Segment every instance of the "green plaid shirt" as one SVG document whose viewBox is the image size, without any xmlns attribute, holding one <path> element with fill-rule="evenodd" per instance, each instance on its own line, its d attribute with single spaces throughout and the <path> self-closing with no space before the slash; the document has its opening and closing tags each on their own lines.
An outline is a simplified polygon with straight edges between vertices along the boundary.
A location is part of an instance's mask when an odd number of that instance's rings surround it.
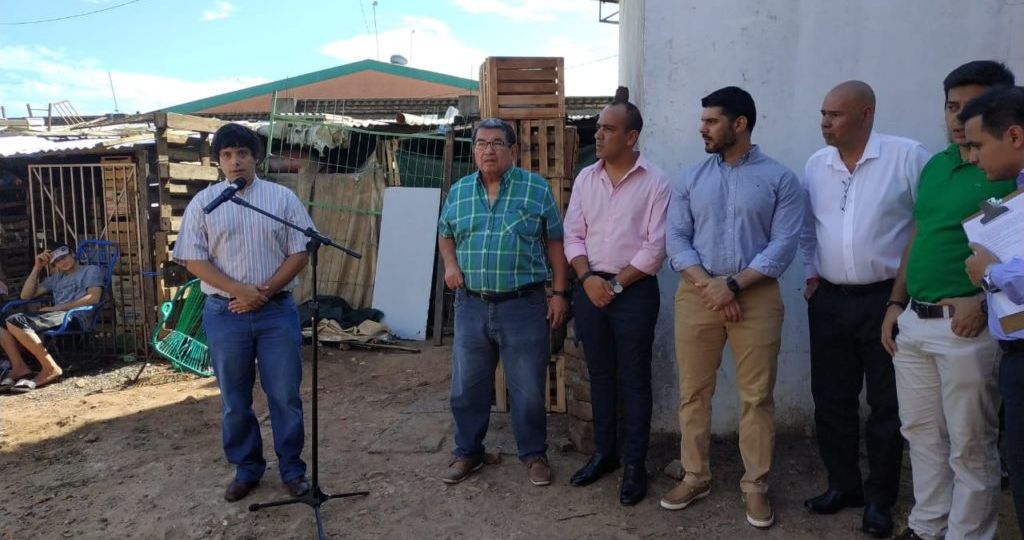
<svg viewBox="0 0 1024 540">
<path fill-rule="evenodd" d="M 549 267 L 546 255 L 546 239 L 561 240 L 563 236 L 561 219 L 548 183 L 544 178 L 512 166 L 504 175 L 493 208 L 478 172 L 463 177 L 452 186 L 439 219 L 439 235 L 454 239 L 457 259 L 462 271 L 467 288 L 476 292 L 496 293 L 509 292 L 530 284 L 545 281 L 549 276 Z"/>
</svg>

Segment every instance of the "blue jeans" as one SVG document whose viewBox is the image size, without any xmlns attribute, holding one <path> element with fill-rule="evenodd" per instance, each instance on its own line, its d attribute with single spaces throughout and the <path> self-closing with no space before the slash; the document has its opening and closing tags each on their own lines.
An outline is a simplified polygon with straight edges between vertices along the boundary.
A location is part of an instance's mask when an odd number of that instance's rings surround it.
<svg viewBox="0 0 1024 540">
<path fill-rule="evenodd" d="M 258 311 L 236 315 L 227 309 L 228 300 L 210 295 L 205 304 L 203 323 L 222 401 L 222 443 L 228 461 L 236 466 L 236 480 L 247 482 L 259 481 L 266 468 L 259 422 L 252 408 L 252 396 L 257 368 L 270 411 L 275 451 L 278 457 L 281 480 L 287 482 L 304 475 L 307 468 L 301 457 L 304 441 L 303 409 L 299 391 L 302 373 L 300 353 L 301 339 L 298 313 L 292 297 L 288 295 L 271 301 Z"/>
<path fill-rule="evenodd" d="M 483 440 L 488 429 L 495 370 L 499 357 L 502 361 L 510 396 L 510 409 L 513 432 L 517 443 L 519 459 L 525 461 L 545 454 L 547 447 L 545 399 L 544 393 L 550 354 L 547 319 L 547 304 L 544 289 L 539 289 L 520 298 L 491 303 L 469 295 L 462 289 L 458 289 L 455 298 L 455 332 L 452 357 L 452 379 L 450 403 L 455 425 L 455 455 L 461 457 L 480 457 L 484 452 Z"/>
</svg>

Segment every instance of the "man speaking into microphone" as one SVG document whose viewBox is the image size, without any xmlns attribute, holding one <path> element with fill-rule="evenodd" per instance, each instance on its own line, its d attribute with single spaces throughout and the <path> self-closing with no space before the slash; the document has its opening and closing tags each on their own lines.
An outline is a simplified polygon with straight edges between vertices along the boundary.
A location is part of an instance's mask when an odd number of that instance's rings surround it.
<svg viewBox="0 0 1024 540">
<path fill-rule="evenodd" d="M 259 422 L 252 408 L 252 396 L 257 370 L 268 404 L 280 476 L 288 493 L 298 498 L 310 489 L 301 455 L 304 443 L 303 409 L 299 391 L 302 372 L 300 353 L 301 340 L 299 316 L 291 292 L 296 284 L 296 276 L 308 262 L 305 235 L 228 200 L 233 196 L 305 228 L 313 226 L 310 216 L 295 194 L 287 188 L 256 176 L 256 167 L 263 157 L 263 145 L 254 132 L 238 124 L 226 124 L 215 133 L 211 148 L 224 179 L 198 193 L 186 209 L 172 256 L 202 281 L 201 288 L 208 295 L 203 316 L 211 360 L 221 394 L 223 448 L 228 461 L 237 469 L 223 496 L 231 503 L 243 498 L 257 486 L 266 468 Z"/>
</svg>

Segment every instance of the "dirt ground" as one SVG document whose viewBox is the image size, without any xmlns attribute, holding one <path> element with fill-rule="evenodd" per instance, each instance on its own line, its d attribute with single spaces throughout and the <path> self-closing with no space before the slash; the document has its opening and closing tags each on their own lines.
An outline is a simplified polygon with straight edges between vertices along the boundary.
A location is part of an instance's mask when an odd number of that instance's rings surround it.
<svg viewBox="0 0 1024 540">
<path fill-rule="evenodd" d="M 745 524 L 737 485 L 743 468 L 733 440 L 715 441 L 712 453 L 715 476 L 712 496 L 684 510 L 672 513 L 658 508 L 657 499 L 675 483 L 660 471 L 678 455 L 678 444 L 673 436 L 654 436 L 648 468 L 651 472 L 650 496 L 635 508 L 622 508 L 617 501 L 618 479 L 609 477 L 587 488 L 570 487 L 567 479 L 587 458 L 569 448 L 564 415 L 550 415 L 549 456 L 556 476 L 551 487 L 532 487 L 515 456 L 506 414 L 493 414 L 488 446 L 504 458 L 458 486 L 445 486 L 438 480 L 453 445 L 447 403 L 450 348 L 420 344 L 422 354 L 323 350 L 320 373 L 320 482 L 326 492 L 369 490 L 370 496 L 328 501 L 322 508 L 327 535 L 337 538 L 698 538 L 706 540 L 731 538 L 859 539 L 860 512 L 850 509 L 832 517 L 809 515 L 801 503 L 825 484 L 813 439 L 779 437 L 771 492 L 778 524 L 768 531 L 757 531 Z M 220 448 L 219 399 L 214 381 L 172 372 L 165 364 L 153 364 L 136 385 L 124 385 L 138 365 L 112 365 L 99 373 L 71 375 L 57 384 L 23 396 L 0 396 L 0 517 L 0 538 L 290 539 L 315 537 L 315 520 L 310 507 L 300 505 L 249 512 L 249 504 L 283 497 L 273 452 L 265 403 L 257 390 L 256 411 L 263 424 L 269 468 L 258 490 L 239 503 L 224 503 L 221 492 L 234 475 Z M 1008 493 L 1003 491 L 1000 519 L 1001 538 L 1017 538 Z M 897 526 L 901 530 L 911 499 L 906 468 Z M 306 347 L 304 392 L 308 436 L 311 350 Z"/>
</svg>

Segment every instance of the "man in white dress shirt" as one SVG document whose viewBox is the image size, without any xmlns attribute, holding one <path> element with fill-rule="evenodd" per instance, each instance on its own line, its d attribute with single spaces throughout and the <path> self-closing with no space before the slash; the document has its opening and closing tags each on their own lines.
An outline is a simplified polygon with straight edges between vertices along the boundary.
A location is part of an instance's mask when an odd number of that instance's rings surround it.
<svg viewBox="0 0 1024 540">
<path fill-rule="evenodd" d="M 889 537 L 893 528 L 891 509 L 897 496 L 903 448 L 892 360 L 878 339 L 890 291 L 912 229 L 912 214 L 919 175 L 930 155 L 918 142 L 872 131 L 876 96 L 869 85 L 860 81 L 847 81 L 830 90 L 823 102 L 821 128 L 827 146 L 809 157 L 803 181 L 808 203 L 801 243 L 807 278 L 806 296 L 810 329 L 812 381 L 817 439 L 830 484 L 825 492 L 804 502 L 812 513 L 831 514 L 849 506 L 865 506 L 862 525 L 864 532 L 877 537 Z M 867 480 L 863 482 L 859 465 L 859 396 L 865 379 L 870 412 L 865 430 L 869 469 Z"/>
</svg>

